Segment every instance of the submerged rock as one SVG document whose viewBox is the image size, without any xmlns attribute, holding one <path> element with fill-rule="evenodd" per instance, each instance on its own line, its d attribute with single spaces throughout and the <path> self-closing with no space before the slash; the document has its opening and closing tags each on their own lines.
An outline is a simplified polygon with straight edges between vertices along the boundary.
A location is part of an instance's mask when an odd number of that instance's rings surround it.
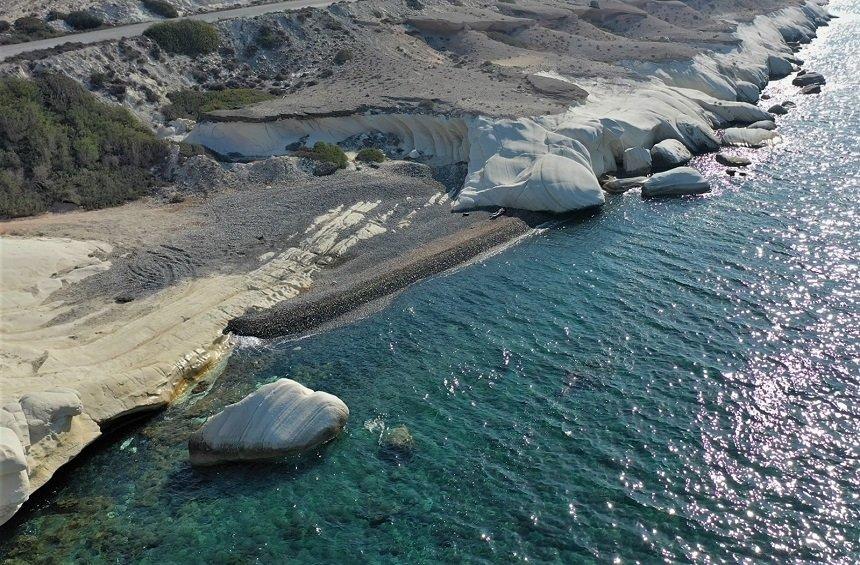
<svg viewBox="0 0 860 565">
<path fill-rule="evenodd" d="M 751 165 L 751 160 L 744 156 L 722 153 L 716 154 L 716 161 L 723 165 L 733 167 L 739 167 Z"/>
<path fill-rule="evenodd" d="M 763 129 L 745 128 L 730 128 L 723 131 L 723 144 L 730 146 L 755 147 L 762 147 L 769 144 L 775 139 L 779 137 L 776 132 Z"/>
<path fill-rule="evenodd" d="M 821 85 L 815 84 L 805 86 L 801 89 L 801 93 L 805 95 L 817 94 L 821 93 Z"/>
<path fill-rule="evenodd" d="M 643 147 L 632 147 L 624 151 L 623 156 L 623 167 L 626 174 L 633 175 L 640 175 L 650 172 L 652 161 L 651 153 Z"/>
<path fill-rule="evenodd" d="M 250 460 L 282 456 L 307 450 L 329 441 L 338 435 L 346 423 L 349 413 L 348 407 L 337 397 L 321 391 L 313 391 L 290 379 L 281 379 L 262 387 L 239 402 L 226 407 L 219 413 L 209 418 L 205 424 L 189 438 L 188 446 L 191 462 L 196 465 L 208 465 L 231 461 Z"/>
<path fill-rule="evenodd" d="M 623 193 L 633 188 L 640 187 L 648 178 L 643 176 L 639 176 L 637 177 L 619 179 L 611 179 L 603 184 L 603 189 L 609 193 L 618 194 Z"/>
<path fill-rule="evenodd" d="M 415 445 L 414 439 L 408 428 L 404 425 L 400 425 L 386 430 L 381 437 L 381 445 L 380 454 L 383 458 L 398 461 L 403 461 L 411 458 Z"/>
<path fill-rule="evenodd" d="M 788 113 L 788 109 L 784 107 L 784 106 L 780 104 L 772 105 L 768 110 L 768 112 L 775 115 L 784 115 Z"/>
<path fill-rule="evenodd" d="M 707 180 L 696 170 L 690 167 L 679 167 L 671 170 L 656 174 L 646 180 L 642 188 L 642 197 L 657 196 L 669 196 L 706 193 L 710 191 L 710 186 Z"/>
<path fill-rule="evenodd" d="M 677 167 L 686 164 L 692 159 L 692 155 L 688 149 L 681 142 L 674 139 L 668 139 L 658 143 L 652 147 L 650 152 L 654 170 L 665 170 Z"/>
</svg>

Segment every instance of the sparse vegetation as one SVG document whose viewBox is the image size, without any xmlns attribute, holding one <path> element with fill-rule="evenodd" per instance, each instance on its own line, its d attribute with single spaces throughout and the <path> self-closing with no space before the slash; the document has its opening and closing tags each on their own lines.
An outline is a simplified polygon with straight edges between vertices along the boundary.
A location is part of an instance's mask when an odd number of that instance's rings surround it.
<svg viewBox="0 0 860 565">
<path fill-rule="evenodd" d="M 369 162 L 380 163 L 384 161 L 386 157 L 383 151 L 379 149 L 375 148 L 364 148 L 359 151 L 356 156 L 355 160 L 362 162 Z"/>
<path fill-rule="evenodd" d="M 262 90 L 242 88 L 228 88 L 223 90 L 202 92 L 191 90 L 184 90 L 168 93 L 167 97 L 172 103 L 162 108 L 162 113 L 168 121 L 178 118 L 188 118 L 198 121 L 208 112 L 223 109 L 237 109 L 255 103 L 275 98 L 275 96 Z"/>
<path fill-rule="evenodd" d="M 207 23 L 193 20 L 181 20 L 173 22 L 165 22 L 153 25 L 145 31 L 144 35 L 152 39 L 164 50 L 170 53 L 193 56 L 211 53 L 218 49 L 220 42 L 218 30 L 213 26 Z"/>
<path fill-rule="evenodd" d="M 32 16 L 25 16 L 14 21 L 11 25 L 6 21 L 0 19 L 0 33 L 4 33 L 0 40 L 0 44 L 11 44 L 50 38 L 60 34 L 45 23 L 42 19 Z"/>
<path fill-rule="evenodd" d="M 338 145 L 319 141 L 314 146 L 312 149 L 302 148 L 296 151 L 295 155 L 327 163 L 333 165 L 338 169 L 342 169 L 346 167 L 348 163 L 348 158 L 342 149 Z"/>
<path fill-rule="evenodd" d="M 64 19 L 67 24 L 74 29 L 79 31 L 86 30 L 95 29 L 103 25 L 103 20 L 98 16 L 90 12 L 83 10 L 77 10 L 69 13 Z"/>
<path fill-rule="evenodd" d="M 284 39 L 275 28 L 269 25 L 264 25 L 259 31 L 256 37 L 256 42 L 262 49 L 273 49 L 280 46 L 284 43 Z"/>
<path fill-rule="evenodd" d="M 175 18 L 179 16 L 179 13 L 173 5 L 163 0 L 142 0 L 142 3 L 145 9 L 157 15 L 167 18 Z"/>
<path fill-rule="evenodd" d="M 353 52 L 349 49 L 340 49 L 335 55 L 333 60 L 335 64 L 341 65 L 345 63 L 353 58 Z"/>
<path fill-rule="evenodd" d="M 21 216 L 43 212 L 56 203 L 71 202 L 89 209 L 115 205 L 148 193 L 155 182 L 149 169 L 162 161 L 166 154 L 166 145 L 158 140 L 125 109 L 100 102 L 77 82 L 63 75 L 45 74 L 32 81 L 11 76 L 0 79 L 0 216 Z"/>
</svg>

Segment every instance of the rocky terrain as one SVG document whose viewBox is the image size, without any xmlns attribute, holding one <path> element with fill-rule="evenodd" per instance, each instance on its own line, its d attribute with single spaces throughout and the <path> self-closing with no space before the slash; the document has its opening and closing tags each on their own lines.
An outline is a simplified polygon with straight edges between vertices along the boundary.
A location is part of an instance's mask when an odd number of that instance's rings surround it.
<svg viewBox="0 0 860 565">
<path fill-rule="evenodd" d="M 0 63 L 0 74 L 28 77 L 48 71 L 70 75 L 105 101 L 123 105 L 175 146 L 160 172 L 162 184 L 150 197 L 115 208 L 44 215 L 0 223 L 3 287 L 0 363 L 4 400 L 0 411 L 4 460 L 3 521 L 55 471 L 121 417 L 166 405 L 231 350 L 230 332 L 268 337 L 306 331 L 519 236 L 551 217 L 546 212 L 567 212 L 602 205 L 605 193 L 642 185 L 654 195 L 704 193 L 707 181 L 683 164 L 694 154 L 770 142 L 778 136 L 768 129 L 735 127 L 775 120 L 755 103 L 768 80 L 797 72 L 792 45 L 810 40 L 827 15 L 816 5 L 796 1 L 604 0 L 574 1 L 366 0 L 217 23 L 221 44 L 216 52 L 192 58 L 168 53 L 147 37 L 26 55 Z M 177 121 L 169 108 L 180 90 L 219 92 L 247 88 L 264 95 L 257 104 L 209 110 Z M 343 168 L 325 170 L 308 153 L 316 142 L 338 143 L 349 153 Z M 385 163 L 353 160 L 362 147 L 384 151 Z M 644 174 L 663 168 L 671 170 L 645 179 Z"/>
<path fill-rule="evenodd" d="M 118 25 L 160 19 L 159 15 L 147 9 L 140 0 L 133 0 L 0 0 L 0 18 L 12 21 L 18 18 L 31 15 L 44 18 L 52 11 L 68 13 L 77 10 L 87 10 L 98 16 L 108 25 Z M 174 6 L 181 16 L 205 11 L 212 11 L 258 3 L 251 0 L 170 0 L 170 4 Z M 57 22 L 58 29 L 62 31 L 73 31 Z"/>
</svg>

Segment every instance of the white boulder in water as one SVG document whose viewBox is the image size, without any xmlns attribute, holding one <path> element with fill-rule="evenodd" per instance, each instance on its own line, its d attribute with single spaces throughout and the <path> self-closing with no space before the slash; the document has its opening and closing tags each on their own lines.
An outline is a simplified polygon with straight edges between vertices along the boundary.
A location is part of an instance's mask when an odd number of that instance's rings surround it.
<svg viewBox="0 0 860 565">
<path fill-rule="evenodd" d="M 642 196 L 669 196 L 706 193 L 710 191 L 710 186 L 707 180 L 696 170 L 690 167 L 679 167 L 671 170 L 653 175 L 644 182 L 642 189 Z"/>
<path fill-rule="evenodd" d="M 320 391 L 313 391 L 290 379 L 282 379 L 263 386 L 237 403 L 229 405 L 217 414 L 209 418 L 205 424 L 189 438 L 188 446 L 192 465 L 209 465 L 224 462 L 269 458 L 300 452 L 320 445 L 336 437 L 345 426 L 349 413 L 348 407 L 336 396 Z"/>
<path fill-rule="evenodd" d="M 689 162 L 693 156 L 683 143 L 674 139 L 668 139 L 655 144 L 652 148 L 650 153 L 653 166 L 655 170 L 664 170 L 669 169 L 683 165 Z"/>
<path fill-rule="evenodd" d="M 780 136 L 774 131 L 764 129 L 746 128 L 729 128 L 723 131 L 723 144 L 730 146 L 755 147 L 762 147 L 770 143 Z"/>
<path fill-rule="evenodd" d="M 651 153 L 643 147 L 634 147 L 625 150 L 623 154 L 623 167 L 625 172 L 629 175 L 640 175 L 650 172 L 652 161 Z"/>
</svg>

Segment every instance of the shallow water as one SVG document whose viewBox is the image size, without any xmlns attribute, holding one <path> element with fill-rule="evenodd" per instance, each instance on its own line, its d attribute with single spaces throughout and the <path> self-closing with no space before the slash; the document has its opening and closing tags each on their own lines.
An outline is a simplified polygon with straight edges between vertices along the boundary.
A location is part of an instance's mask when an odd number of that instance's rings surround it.
<svg viewBox="0 0 860 565">
<path fill-rule="evenodd" d="M 485 261 L 412 287 L 387 309 L 357 324 L 299 341 L 250 344 L 236 352 L 207 396 L 200 394 L 102 444 L 77 463 L 5 532 L 0 555 L 32 561 L 141 562 L 406 561 L 655 561 L 778 560 L 855 562 L 860 554 L 860 222 L 859 191 L 860 1 L 834 2 L 840 15 L 800 56 L 829 79 L 822 96 L 802 97 L 786 81 L 770 86 L 775 102 L 791 97 L 799 106 L 779 122 L 785 144 L 749 153 L 755 161 L 749 178 L 732 180 L 707 157 L 696 164 L 709 171 L 718 189 L 704 198 L 642 201 L 635 193 L 612 199 L 600 213 L 542 233 Z M 338 440 L 303 459 L 196 471 L 188 466 L 184 440 L 203 418 L 268 381 L 285 376 L 340 396 L 352 409 L 348 429 Z M 416 440 L 412 454 L 387 452 L 380 444 L 382 429 L 405 424 Z"/>
</svg>

